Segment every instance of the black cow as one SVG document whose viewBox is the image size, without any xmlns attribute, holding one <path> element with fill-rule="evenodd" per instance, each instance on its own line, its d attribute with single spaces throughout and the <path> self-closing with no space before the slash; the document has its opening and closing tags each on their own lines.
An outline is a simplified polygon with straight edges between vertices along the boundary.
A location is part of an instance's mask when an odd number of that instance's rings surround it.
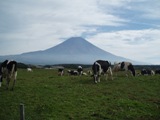
<svg viewBox="0 0 160 120">
<path fill-rule="evenodd" d="M 4 77 L 5 79 L 6 77 L 6 82 L 7 80 L 6 85 L 6 90 L 7 88 L 8 90 L 10 81 L 13 77 L 13 84 L 11 90 L 13 90 L 15 83 L 17 75 L 17 62 L 16 61 L 12 61 L 6 60 L 1 64 L 0 69 L 0 86 Z"/>
<path fill-rule="evenodd" d="M 100 77 L 103 71 L 104 74 L 107 74 L 108 73 L 111 77 L 112 80 L 112 76 L 111 63 L 110 62 L 102 60 L 97 60 L 97 62 L 96 60 L 92 66 L 92 68 L 94 80 L 95 83 L 100 82 Z"/>
</svg>

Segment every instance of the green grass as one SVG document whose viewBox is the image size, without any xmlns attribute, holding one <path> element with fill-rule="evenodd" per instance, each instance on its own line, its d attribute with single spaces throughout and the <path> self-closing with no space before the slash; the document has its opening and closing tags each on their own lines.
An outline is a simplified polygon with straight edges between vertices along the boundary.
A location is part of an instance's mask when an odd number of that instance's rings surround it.
<svg viewBox="0 0 160 120">
<path fill-rule="evenodd" d="M 23 69 L 19 69 L 17 82 L 14 91 L 5 90 L 5 82 L 0 89 L 0 120 L 17 120 L 20 118 L 19 111 L 19 107 L 20 103 L 23 103 L 25 107 L 25 120 L 86 120 L 149 120 L 156 120 L 160 119 L 160 76 L 146 76 L 126 77 L 120 73 L 118 77 L 114 77 L 114 80 L 107 80 L 107 82 L 103 76 L 99 84 L 95 84 L 90 76 L 70 76 L 66 75 L 61 77 L 57 75 L 57 71 L 53 70 L 36 69 L 32 72 L 28 72 Z"/>
</svg>

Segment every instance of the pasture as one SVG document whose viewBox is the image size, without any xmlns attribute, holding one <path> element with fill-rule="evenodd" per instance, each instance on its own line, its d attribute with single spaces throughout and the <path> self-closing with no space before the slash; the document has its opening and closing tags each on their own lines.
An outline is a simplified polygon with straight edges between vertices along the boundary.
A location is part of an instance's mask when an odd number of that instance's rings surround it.
<svg viewBox="0 0 160 120">
<path fill-rule="evenodd" d="M 114 80 L 105 80 L 103 76 L 101 78 L 101 83 L 95 84 L 90 76 L 69 76 L 65 74 L 65 76 L 58 76 L 57 70 L 33 69 L 33 72 L 29 72 L 25 69 L 18 69 L 18 75 L 17 80 L 14 91 L 5 90 L 5 80 L 0 90 L 0 120 L 17 120 L 20 118 L 19 111 L 19 104 L 23 103 L 25 107 L 25 120 L 89 120 L 151 120 L 156 120 L 160 119 L 160 75 L 152 76 L 144 76 L 128 77 L 128 78 L 121 73 L 118 74 L 118 77 L 114 78 Z"/>
</svg>

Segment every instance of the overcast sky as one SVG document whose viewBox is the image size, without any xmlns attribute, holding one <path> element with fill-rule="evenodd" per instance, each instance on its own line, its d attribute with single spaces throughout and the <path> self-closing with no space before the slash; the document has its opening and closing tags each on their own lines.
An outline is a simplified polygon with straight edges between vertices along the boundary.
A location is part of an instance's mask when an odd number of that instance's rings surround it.
<svg viewBox="0 0 160 120">
<path fill-rule="evenodd" d="M 48 48 L 52 47 L 62 42 L 71 37 L 79 36 L 84 38 L 88 41 L 97 46 L 107 51 L 116 55 L 136 60 L 154 64 L 160 64 L 160 0 L 0 0 L 0 55 L 20 54 L 26 52 L 40 50 L 44 50 Z"/>
</svg>

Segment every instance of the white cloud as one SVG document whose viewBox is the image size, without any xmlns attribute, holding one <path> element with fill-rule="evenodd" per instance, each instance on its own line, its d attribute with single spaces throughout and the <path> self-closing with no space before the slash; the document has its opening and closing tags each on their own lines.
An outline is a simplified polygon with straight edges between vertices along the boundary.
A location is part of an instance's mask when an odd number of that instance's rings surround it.
<svg viewBox="0 0 160 120">
<path fill-rule="evenodd" d="M 142 16 L 141 14 L 141 17 L 144 17 L 148 19 L 160 19 L 160 13 L 159 15 L 160 7 L 160 1 L 158 0 L 153 0 L 152 2 L 147 0 L 143 0 L 138 2 L 141 3 L 137 5 L 139 6 L 134 6 L 134 9 L 137 9 L 139 11 L 144 12 Z"/>
<path fill-rule="evenodd" d="M 28 40 L 29 44 L 28 43 L 30 49 L 33 50 L 43 49 L 48 46 L 49 47 L 54 45 L 60 42 L 55 42 L 56 40 L 60 40 L 60 38 L 68 38 L 72 36 L 80 36 L 86 32 L 88 33 L 92 31 L 96 31 L 96 28 L 86 27 L 87 26 L 98 25 L 103 26 L 101 25 L 106 25 L 117 26 L 122 24 L 118 22 L 123 20 L 123 19 L 108 13 L 107 14 L 103 11 L 101 9 L 98 5 L 96 0 L 70 0 L 66 2 L 65 0 L 41 0 L 37 1 L 27 0 L 22 1 L 18 0 L 14 1 L 6 0 L 0 5 L 2 12 L 1 16 L 4 19 L 0 21 L 1 31 L 5 33 L 0 35 L 0 39 L 3 40 L 7 39 L 8 40 L 14 40 L 15 42 L 20 40 L 24 41 Z M 13 54 L 16 52 L 21 53 L 29 50 L 24 48 L 19 50 L 19 52 L 12 50 Z M 36 45 L 36 47 L 33 47 L 32 43 Z M 1 54 L 8 54 L 4 52 L 1 52 Z M 42 44 L 36 44 L 37 41 Z M 54 40 L 52 44 L 49 43 Z"/>
<path fill-rule="evenodd" d="M 159 51 L 160 51 L 159 45 L 160 45 L 159 37 L 160 39 L 160 30 L 156 29 L 149 29 L 145 30 L 126 30 L 114 32 L 102 33 L 97 34 L 86 39 L 103 49 L 116 55 L 121 56 L 135 60 L 143 61 L 149 62 L 149 61 L 156 64 L 156 61 L 154 61 L 154 57 L 155 59 L 160 55 Z M 152 60 L 149 59 L 153 58 L 152 59 Z"/>
</svg>

